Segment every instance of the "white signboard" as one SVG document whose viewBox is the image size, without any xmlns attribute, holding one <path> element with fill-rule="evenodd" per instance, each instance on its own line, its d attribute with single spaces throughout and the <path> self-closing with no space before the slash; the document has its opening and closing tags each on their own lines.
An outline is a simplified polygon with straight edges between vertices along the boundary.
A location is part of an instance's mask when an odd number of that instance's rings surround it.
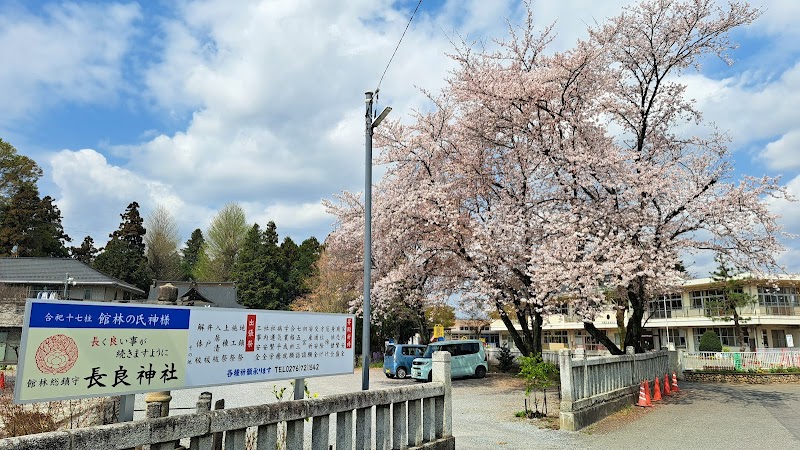
<svg viewBox="0 0 800 450">
<path fill-rule="evenodd" d="M 14 401 L 20 403 L 86 397 L 116 395 L 196 387 L 324 376 L 354 372 L 354 317 L 350 315 L 258 310 L 45 300 L 28 299 L 26 309 Z"/>
<path fill-rule="evenodd" d="M 789 334 L 787 336 L 786 334 L 786 339 L 787 347 L 794 347 L 793 336 L 794 335 Z"/>
</svg>

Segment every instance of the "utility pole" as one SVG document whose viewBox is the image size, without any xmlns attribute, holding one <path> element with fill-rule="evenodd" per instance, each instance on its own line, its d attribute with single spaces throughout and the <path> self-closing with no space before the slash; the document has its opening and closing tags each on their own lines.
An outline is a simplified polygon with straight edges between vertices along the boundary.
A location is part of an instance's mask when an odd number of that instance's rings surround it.
<svg viewBox="0 0 800 450">
<path fill-rule="evenodd" d="M 365 224 L 364 244 L 363 307 L 362 346 L 362 390 L 369 390 L 370 340 L 370 317 L 371 313 L 370 304 L 371 270 L 371 247 L 372 241 L 371 237 L 372 195 L 372 147 L 373 131 L 385 118 L 391 110 L 390 106 L 385 108 L 373 122 L 372 118 L 373 98 L 373 91 L 366 92 L 365 135 Z"/>
</svg>

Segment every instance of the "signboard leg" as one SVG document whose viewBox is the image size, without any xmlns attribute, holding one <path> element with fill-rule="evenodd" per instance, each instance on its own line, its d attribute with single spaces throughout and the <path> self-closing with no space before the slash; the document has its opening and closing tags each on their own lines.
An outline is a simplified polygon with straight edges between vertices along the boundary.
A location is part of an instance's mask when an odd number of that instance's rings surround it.
<svg viewBox="0 0 800 450">
<path fill-rule="evenodd" d="M 119 422 L 124 422 L 133 421 L 134 408 L 135 398 L 135 394 L 129 394 L 125 395 L 120 395 L 120 409 Z"/>
<path fill-rule="evenodd" d="M 294 400 L 300 400 L 304 398 L 305 390 L 305 385 L 304 378 L 298 378 L 294 380 Z"/>
</svg>

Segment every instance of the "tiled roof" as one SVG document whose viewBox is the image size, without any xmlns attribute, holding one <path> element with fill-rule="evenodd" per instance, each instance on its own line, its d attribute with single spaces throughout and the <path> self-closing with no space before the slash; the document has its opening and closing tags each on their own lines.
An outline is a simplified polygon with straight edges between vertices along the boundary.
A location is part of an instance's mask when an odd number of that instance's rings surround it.
<svg viewBox="0 0 800 450">
<path fill-rule="evenodd" d="M 75 281 L 76 285 L 97 285 L 113 286 L 143 296 L 145 292 L 133 285 L 105 274 L 77 260 L 64 258 L 26 257 L 12 258 L 3 256 L 0 260 L 0 283 L 34 285 L 44 284 L 48 285 L 57 284 L 63 285 L 68 274 Z"/>
<path fill-rule="evenodd" d="M 238 299 L 235 282 L 195 282 L 194 285 L 196 291 L 213 303 L 215 307 L 234 308 L 244 308 L 244 306 L 238 303 Z M 165 284 L 169 283 L 178 288 L 178 299 L 186 294 L 193 286 L 193 282 L 189 281 L 165 281 L 159 280 L 154 283 L 149 292 L 148 301 L 153 301 L 157 300 L 159 287 Z"/>
</svg>

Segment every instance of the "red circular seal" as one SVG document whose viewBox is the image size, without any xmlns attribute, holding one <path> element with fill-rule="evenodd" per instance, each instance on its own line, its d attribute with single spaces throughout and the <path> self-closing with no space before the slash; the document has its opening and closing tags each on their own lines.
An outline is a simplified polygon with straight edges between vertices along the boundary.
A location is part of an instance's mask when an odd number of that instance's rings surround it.
<svg viewBox="0 0 800 450">
<path fill-rule="evenodd" d="M 53 374 L 65 373 L 73 367 L 78 357 L 78 347 L 73 339 L 63 334 L 59 334 L 48 337 L 40 344 L 35 354 L 35 358 L 37 366 L 42 373 Z"/>
</svg>

